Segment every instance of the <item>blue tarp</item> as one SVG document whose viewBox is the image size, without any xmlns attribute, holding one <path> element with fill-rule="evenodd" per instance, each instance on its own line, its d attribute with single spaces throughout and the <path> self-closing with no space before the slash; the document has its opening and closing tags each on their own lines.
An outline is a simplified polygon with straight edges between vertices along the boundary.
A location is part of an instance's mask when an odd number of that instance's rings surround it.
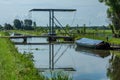
<svg viewBox="0 0 120 80">
<path fill-rule="evenodd" d="M 104 41 L 100 40 L 98 40 L 86 38 L 80 38 L 82 39 L 76 40 L 76 44 L 81 46 L 94 47 Z"/>
</svg>

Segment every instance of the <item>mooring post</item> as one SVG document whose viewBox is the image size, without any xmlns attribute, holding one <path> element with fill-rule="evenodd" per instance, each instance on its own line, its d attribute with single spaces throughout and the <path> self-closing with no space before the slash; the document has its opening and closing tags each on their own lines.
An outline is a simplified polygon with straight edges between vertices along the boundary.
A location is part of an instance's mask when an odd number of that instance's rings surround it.
<svg viewBox="0 0 120 80">
<path fill-rule="evenodd" d="M 27 37 L 24 37 L 23 39 L 23 43 L 27 43 Z"/>
<path fill-rule="evenodd" d="M 50 37 L 48 37 L 49 43 L 49 69 L 51 69 L 51 42 L 50 39 L 49 41 Z M 52 34 L 51 33 L 51 9 L 49 12 L 49 34 Z M 51 35 L 49 35 L 49 36 L 50 36 Z"/>
<path fill-rule="evenodd" d="M 54 44 L 52 44 L 52 70 L 54 70 Z"/>
<path fill-rule="evenodd" d="M 54 32 L 54 12 L 55 11 L 51 10 L 49 12 L 49 26 L 50 28 L 49 35 L 48 39 L 49 37 L 49 69 L 54 70 L 54 44 L 51 43 L 54 35 L 53 36 Z"/>
<path fill-rule="evenodd" d="M 51 31 L 52 33 L 51 37 L 53 38 L 54 34 L 54 10 L 52 10 L 51 14 L 52 12 L 52 22 Z M 52 55 L 51 53 L 52 57 L 52 63 L 51 61 L 52 66 L 52 70 L 54 70 L 54 44 L 52 44 Z"/>
</svg>

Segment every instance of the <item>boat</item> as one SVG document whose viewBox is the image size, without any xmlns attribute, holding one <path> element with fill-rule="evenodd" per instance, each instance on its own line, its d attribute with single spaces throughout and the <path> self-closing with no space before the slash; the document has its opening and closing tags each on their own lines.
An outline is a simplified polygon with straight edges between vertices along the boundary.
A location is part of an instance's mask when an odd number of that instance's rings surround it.
<svg viewBox="0 0 120 80">
<path fill-rule="evenodd" d="M 87 38 L 82 38 L 80 39 L 75 41 L 75 42 L 77 45 L 77 46 L 89 48 L 98 49 L 110 49 L 110 44 L 109 43 L 102 40 L 99 40 Z"/>
</svg>

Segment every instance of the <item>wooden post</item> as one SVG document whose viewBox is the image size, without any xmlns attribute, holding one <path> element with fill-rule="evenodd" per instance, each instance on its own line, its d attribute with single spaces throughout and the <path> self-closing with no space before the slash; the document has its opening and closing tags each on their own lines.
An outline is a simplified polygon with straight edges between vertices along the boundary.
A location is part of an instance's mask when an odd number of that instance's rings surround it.
<svg viewBox="0 0 120 80">
<path fill-rule="evenodd" d="M 23 39 L 23 43 L 27 43 L 27 37 L 24 37 Z"/>
</svg>

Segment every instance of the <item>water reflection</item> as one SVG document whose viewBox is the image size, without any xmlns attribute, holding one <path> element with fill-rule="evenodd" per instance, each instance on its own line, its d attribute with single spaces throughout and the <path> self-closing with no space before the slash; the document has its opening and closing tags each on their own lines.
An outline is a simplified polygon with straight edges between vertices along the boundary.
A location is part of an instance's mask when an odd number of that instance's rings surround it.
<svg viewBox="0 0 120 80">
<path fill-rule="evenodd" d="M 99 50 L 87 48 L 85 48 L 77 46 L 75 50 L 78 52 L 84 52 L 84 54 L 85 54 L 98 57 L 104 58 L 110 55 L 110 51 L 108 50 Z"/>
<path fill-rule="evenodd" d="M 107 70 L 107 75 L 110 79 L 111 80 L 120 80 L 120 51 L 111 51 L 112 55 L 110 59 L 109 60 L 109 66 Z"/>
<path fill-rule="evenodd" d="M 77 70 L 75 71 L 77 72 L 74 72 L 73 76 L 73 80 L 108 80 L 106 75 L 107 73 L 107 64 L 110 62 L 108 62 L 111 57 L 110 55 L 109 57 L 110 53 L 109 51 L 108 51 L 87 49 L 78 47 L 76 45 L 72 44 L 55 44 L 54 47 L 54 51 L 56 55 L 56 51 L 58 53 L 56 57 L 55 55 L 55 61 L 60 55 L 61 56 L 55 65 L 55 68 L 58 68 L 71 67 Z M 18 47 L 19 52 L 23 53 L 24 51 L 27 52 L 32 52 L 34 57 L 35 65 L 38 68 L 48 68 L 49 66 L 49 45 L 16 45 L 16 47 Z M 28 42 L 46 42 L 46 40 L 45 38 L 41 39 L 43 38 L 38 39 L 40 38 L 31 38 L 33 39 L 28 39 Z M 62 56 L 61 55 L 61 53 L 63 53 L 64 51 L 64 54 Z"/>
</svg>

